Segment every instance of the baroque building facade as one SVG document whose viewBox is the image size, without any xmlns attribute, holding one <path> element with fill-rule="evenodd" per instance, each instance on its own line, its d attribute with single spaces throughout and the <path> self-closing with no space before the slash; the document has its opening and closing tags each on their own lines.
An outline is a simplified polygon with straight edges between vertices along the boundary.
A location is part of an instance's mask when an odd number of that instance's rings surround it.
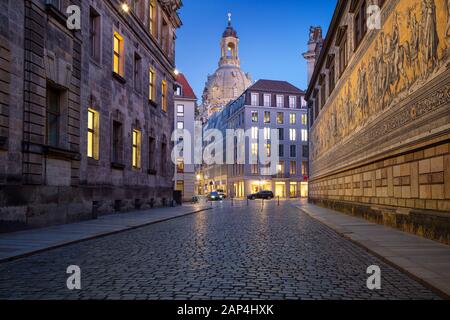
<svg viewBox="0 0 450 320">
<path fill-rule="evenodd" d="M 175 30 L 182 24 L 176 12 L 182 3 L 177 0 L 122 1 L 114 0 L 27 0 L 23 1 L 2 1 L 0 5 L 1 33 L 1 57 L 0 78 L 2 83 L 0 99 L 1 137 L 0 166 L 0 229 L 29 228 L 93 218 L 102 213 L 164 205 L 171 201 L 173 194 L 173 167 L 170 163 L 171 137 L 174 122 L 173 99 L 175 48 Z M 77 5 L 81 11 L 81 30 L 69 30 L 66 9 L 70 5 Z"/>
<path fill-rule="evenodd" d="M 215 113 L 221 111 L 228 103 L 237 98 L 253 83 L 249 74 L 244 72 L 240 67 L 239 48 L 239 39 L 236 31 L 231 24 L 231 13 L 229 17 L 228 25 L 223 34 L 220 45 L 221 47 L 221 57 L 219 61 L 219 67 L 213 75 L 209 75 L 203 92 L 202 101 L 202 118 L 205 120 Z"/>
<path fill-rule="evenodd" d="M 310 119 L 310 201 L 408 231 L 450 244 L 450 141 L 449 0 L 361 0 L 343 1 L 339 0 L 305 97 L 309 100 Z M 370 5 L 377 5 L 380 9 L 380 28 L 369 28 L 366 22 L 370 12 L 377 8 Z"/>
</svg>

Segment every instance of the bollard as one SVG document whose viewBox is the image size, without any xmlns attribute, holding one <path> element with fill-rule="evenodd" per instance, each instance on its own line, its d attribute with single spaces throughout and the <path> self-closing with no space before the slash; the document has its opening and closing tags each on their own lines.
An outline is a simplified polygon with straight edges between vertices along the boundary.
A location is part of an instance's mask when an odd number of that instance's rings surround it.
<svg viewBox="0 0 450 320">
<path fill-rule="evenodd" d="M 278 196 L 278 206 L 280 206 L 280 196 Z"/>
<path fill-rule="evenodd" d="M 262 205 L 261 210 L 265 209 L 264 208 L 264 198 L 262 198 Z"/>
<path fill-rule="evenodd" d="M 249 206 L 249 199 L 247 197 L 247 206 Z"/>
</svg>

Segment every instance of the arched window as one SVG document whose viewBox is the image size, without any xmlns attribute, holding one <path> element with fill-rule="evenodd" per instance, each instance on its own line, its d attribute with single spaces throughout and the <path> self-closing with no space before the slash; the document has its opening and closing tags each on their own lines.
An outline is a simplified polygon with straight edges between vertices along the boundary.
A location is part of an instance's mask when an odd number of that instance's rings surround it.
<svg viewBox="0 0 450 320">
<path fill-rule="evenodd" d="M 235 45 L 233 43 L 229 43 L 227 47 L 227 57 L 234 57 L 235 55 Z"/>
</svg>

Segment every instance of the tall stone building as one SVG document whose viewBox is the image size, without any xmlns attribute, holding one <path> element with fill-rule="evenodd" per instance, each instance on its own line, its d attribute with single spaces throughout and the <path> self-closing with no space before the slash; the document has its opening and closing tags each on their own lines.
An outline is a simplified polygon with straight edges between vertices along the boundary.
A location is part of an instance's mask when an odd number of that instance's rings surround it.
<svg viewBox="0 0 450 320">
<path fill-rule="evenodd" d="M 345 1 L 339 0 L 306 96 L 309 101 L 311 125 L 310 158 L 310 198 L 312 202 L 347 212 L 445 242 L 450 244 L 450 93 L 449 4 L 447 0 L 435 0 Z M 367 10 L 370 4 L 378 4 L 380 9 L 381 28 L 369 28 Z M 369 7 L 371 11 L 377 13 L 376 7 Z"/>
<path fill-rule="evenodd" d="M 2 229 L 32 227 L 70 222 L 95 217 L 100 213 L 163 205 L 171 200 L 173 192 L 173 167 L 170 162 L 171 136 L 174 121 L 173 104 L 175 29 L 182 25 L 176 12 L 182 3 L 178 0 L 123 1 L 115 0 L 26 0 L 22 1 L 1 1 L 0 6 L 0 40 L 1 44 L 0 85 L 0 222 Z M 67 5 L 77 5 L 81 10 L 81 30 L 69 30 L 67 23 Z"/>
<path fill-rule="evenodd" d="M 228 25 L 222 36 L 221 43 L 221 57 L 219 63 L 219 67 L 213 75 L 209 75 L 204 89 L 202 105 L 203 118 L 208 118 L 213 114 L 220 111 L 231 101 L 239 97 L 252 83 L 251 76 L 240 69 L 239 48 L 239 39 L 236 31 L 231 24 L 231 13 L 229 17 Z"/>
</svg>

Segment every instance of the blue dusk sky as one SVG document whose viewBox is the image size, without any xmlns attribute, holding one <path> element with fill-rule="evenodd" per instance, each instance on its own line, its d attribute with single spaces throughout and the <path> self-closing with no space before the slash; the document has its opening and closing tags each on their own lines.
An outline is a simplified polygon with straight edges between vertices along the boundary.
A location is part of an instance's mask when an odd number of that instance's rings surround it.
<svg viewBox="0 0 450 320">
<path fill-rule="evenodd" d="M 180 16 L 184 25 L 177 31 L 176 56 L 177 69 L 184 73 L 194 90 L 200 102 L 203 90 L 208 74 L 212 74 L 217 69 L 220 56 L 220 42 L 222 34 L 227 25 L 227 13 L 232 12 L 232 25 L 237 31 L 240 39 L 239 52 L 242 70 L 250 73 L 254 81 L 260 79 L 285 80 L 304 90 L 307 86 L 306 71 L 306 63 L 301 54 L 306 51 L 309 34 L 309 26 L 321 25 L 325 36 L 335 8 L 337 0 L 281 0 L 277 1 L 261 0 L 183 0 L 184 5 L 180 10 Z"/>
</svg>

